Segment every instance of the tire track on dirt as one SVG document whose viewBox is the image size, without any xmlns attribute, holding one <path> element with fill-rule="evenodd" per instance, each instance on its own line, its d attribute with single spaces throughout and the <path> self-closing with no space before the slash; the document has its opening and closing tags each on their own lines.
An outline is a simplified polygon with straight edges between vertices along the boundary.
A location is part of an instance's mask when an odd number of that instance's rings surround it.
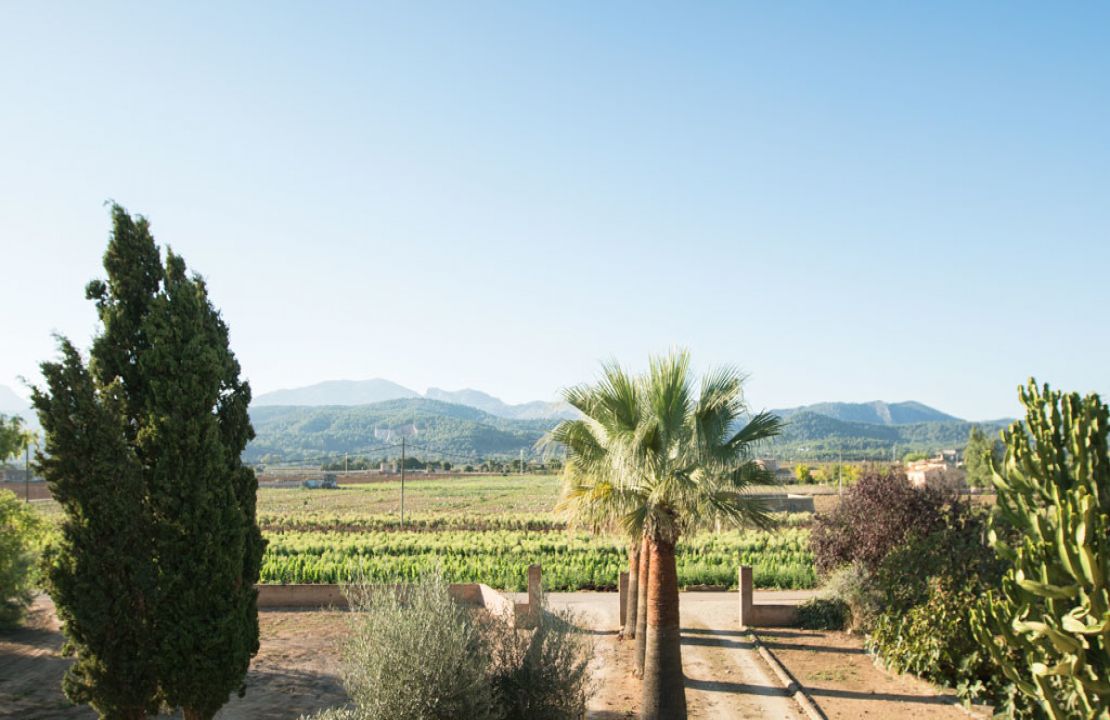
<svg viewBox="0 0 1110 720">
<path fill-rule="evenodd" d="M 740 718 L 764 718 L 768 720 L 805 720 L 799 708 L 772 676 L 753 645 L 738 628 L 720 629 L 720 623 L 711 622 L 696 604 L 683 608 L 683 663 L 686 676 L 687 697 L 692 717 L 725 720 Z"/>
</svg>

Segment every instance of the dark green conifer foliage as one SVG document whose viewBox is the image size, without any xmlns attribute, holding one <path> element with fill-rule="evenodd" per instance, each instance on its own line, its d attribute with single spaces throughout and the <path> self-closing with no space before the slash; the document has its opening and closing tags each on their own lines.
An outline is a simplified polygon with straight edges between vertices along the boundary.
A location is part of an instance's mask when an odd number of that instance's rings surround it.
<svg viewBox="0 0 1110 720">
<path fill-rule="evenodd" d="M 38 458 L 39 467 L 65 514 L 60 540 L 49 554 L 46 581 L 66 636 L 66 649 L 77 657 L 62 683 L 66 694 L 74 702 L 91 704 L 103 718 L 140 719 L 156 707 L 155 651 L 149 609 L 154 597 L 155 582 L 141 465 L 126 439 L 120 383 L 98 388 L 75 348 L 66 339 L 61 341 L 62 360 L 41 365 L 48 390 L 35 390 L 33 399 L 44 431 L 47 454 Z"/>
<path fill-rule="evenodd" d="M 164 266 L 145 219 L 134 220 L 118 205 L 112 210 L 114 230 L 105 259 L 108 280 L 90 282 L 86 295 L 96 301 L 103 329 L 93 343 L 88 372 L 71 346 L 63 340 L 63 363 L 43 365 L 49 389 L 34 396 L 47 434 L 43 468 L 66 509 L 66 533 L 85 524 L 103 525 L 128 538 L 115 552 L 96 542 L 67 542 L 56 559 L 52 589 L 62 612 L 75 619 L 65 626 L 80 662 L 100 668 L 101 647 L 81 642 L 82 634 L 111 632 L 112 616 L 94 612 L 81 621 L 87 599 L 59 591 L 69 580 L 65 567 L 89 565 L 92 574 L 119 561 L 135 573 L 111 582 L 102 578 L 107 606 L 135 596 L 127 619 L 142 631 L 114 650 L 151 676 L 133 687 L 150 687 L 137 708 L 156 701 L 183 708 L 186 718 L 210 718 L 241 685 L 258 644 L 256 593 L 263 543 L 256 521 L 254 472 L 239 461 L 242 451 L 253 435 L 247 412 L 251 393 L 229 348 L 227 327 L 209 301 L 204 280 L 187 274 L 184 260 L 168 251 Z M 66 690 L 75 699 L 88 702 L 102 693 L 101 682 L 75 673 Z M 93 431 L 105 435 L 94 447 L 66 439 L 66 422 L 80 424 L 70 433 L 83 441 Z M 114 513 L 88 503 L 104 494 L 120 507 Z M 75 415 L 67 398 L 80 390 L 85 401 Z M 68 505 L 63 497 L 68 491 L 77 498 Z M 104 470 L 93 481 L 92 467 Z M 104 716 L 116 716 L 94 703 Z"/>
</svg>

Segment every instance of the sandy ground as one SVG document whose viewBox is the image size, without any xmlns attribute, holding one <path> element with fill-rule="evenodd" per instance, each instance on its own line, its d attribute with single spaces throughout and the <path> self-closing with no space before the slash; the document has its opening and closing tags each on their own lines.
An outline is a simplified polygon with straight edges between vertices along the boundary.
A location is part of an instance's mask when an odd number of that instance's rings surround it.
<svg viewBox="0 0 1110 720">
<path fill-rule="evenodd" d="M 683 653 L 690 717 L 717 720 L 740 718 L 803 720 L 805 716 L 781 688 L 768 667 L 737 627 L 738 601 L 736 593 L 690 592 L 682 594 Z M 271 719 L 294 720 L 303 713 L 345 702 L 345 695 L 340 682 L 340 645 L 347 629 L 346 613 L 333 611 L 277 611 L 260 612 L 261 648 L 248 673 L 245 698 L 232 698 L 217 717 L 223 720 Z M 928 684 L 911 677 L 892 677 L 874 666 L 857 638 L 843 634 L 768 629 L 759 634 L 802 683 L 830 718 L 967 718 L 960 710 L 947 705 Z M 59 655 L 62 639 L 48 599 L 40 597 L 22 629 L 0 635 L 0 718 L 39 720 L 96 719 L 88 707 L 73 707 L 59 689 L 68 661 Z M 617 631 L 618 598 L 615 593 L 549 593 L 550 606 L 576 611 L 595 639 L 594 676 L 598 691 L 591 702 L 589 717 L 595 720 L 635 718 L 639 705 L 640 683 L 632 674 L 633 642 L 620 640 Z M 811 593 L 756 592 L 756 601 L 788 602 L 802 600 Z"/>
</svg>

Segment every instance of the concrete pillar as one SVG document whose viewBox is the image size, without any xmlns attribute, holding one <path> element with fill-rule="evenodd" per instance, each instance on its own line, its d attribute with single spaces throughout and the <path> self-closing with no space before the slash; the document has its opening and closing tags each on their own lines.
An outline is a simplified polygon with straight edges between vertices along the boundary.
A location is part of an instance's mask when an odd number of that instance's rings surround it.
<svg viewBox="0 0 1110 720">
<path fill-rule="evenodd" d="M 739 623 L 741 627 L 746 627 L 754 622 L 753 612 L 753 575 L 751 566 L 741 566 L 739 569 Z"/>
<path fill-rule="evenodd" d="M 627 603 L 629 572 L 621 572 L 619 575 L 619 581 L 618 585 L 619 591 L 619 624 L 622 629 L 626 624 L 626 611 Z"/>
<path fill-rule="evenodd" d="M 528 572 L 528 601 L 530 608 L 533 612 L 537 612 L 540 608 L 542 603 L 542 569 L 540 564 L 529 565 Z"/>
<path fill-rule="evenodd" d="M 517 627 L 529 628 L 536 627 L 541 618 L 542 608 L 542 573 L 541 566 L 537 564 L 529 566 L 527 575 L 528 579 L 528 603 L 517 603 L 514 607 Z"/>
</svg>

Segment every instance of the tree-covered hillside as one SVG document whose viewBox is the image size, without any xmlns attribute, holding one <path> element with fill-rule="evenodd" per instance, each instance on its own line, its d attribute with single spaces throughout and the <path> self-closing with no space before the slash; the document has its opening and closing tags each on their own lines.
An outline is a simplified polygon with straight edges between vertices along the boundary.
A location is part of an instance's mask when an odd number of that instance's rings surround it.
<svg viewBox="0 0 1110 720">
<path fill-rule="evenodd" d="M 777 457 L 791 459 L 837 459 L 842 453 L 845 460 L 890 460 L 894 454 L 899 457 L 910 451 L 932 452 L 947 448 L 962 449 L 973 426 L 984 427 L 989 435 L 996 434 L 998 423 L 975 423 L 959 420 L 947 420 L 898 425 L 883 425 L 870 423 L 846 422 L 813 412 L 801 411 L 789 416 L 782 434 L 771 448 Z"/>
<path fill-rule="evenodd" d="M 516 459 L 522 450 L 530 456 L 537 441 L 558 422 L 556 418 L 524 420 L 500 417 L 469 406 L 423 398 L 410 398 L 356 406 L 263 406 L 251 408 L 251 417 L 257 436 L 243 455 L 248 462 L 318 464 L 346 453 L 372 458 L 397 457 L 402 436 L 406 439 L 409 455 L 426 460 L 446 460 L 457 464 L 482 459 Z M 932 452 L 945 448 L 963 448 L 972 425 L 980 425 L 991 438 L 1004 422 L 971 423 L 956 419 L 906 424 L 847 422 L 808 410 L 789 413 L 783 434 L 763 451 L 782 459 L 819 460 L 888 460 L 912 451 Z"/>
<path fill-rule="evenodd" d="M 428 459 L 460 460 L 494 457 L 517 457 L 520 451 L 530 452 L 537 441 L 555 424 L 554 420 L 513 420 L 497 417 L 471 407 L 421 398 L 395 400 L 359 406 L 273 406 L 251 407 L 251 418 L 257 435 L 246 450 L 245 459 L 251 462 L 315 462 L 325 456 L 346 453 L 374 456 L 396 456 L 403 436 L 413 455 Z"/>
<path fill-rule="evenodd" d="M 786 420 L 797 414 L 813 413 L 849 423 L 861 423 L 883 425 L 903 425 L 944 421 L 957 421 L 961 419 L 918 402 L 912 401 L 889 403 L 882 401 L 873 401 L 864 403 L 828 402 L 793 408 L 771 411 Z"/>
</svg>

